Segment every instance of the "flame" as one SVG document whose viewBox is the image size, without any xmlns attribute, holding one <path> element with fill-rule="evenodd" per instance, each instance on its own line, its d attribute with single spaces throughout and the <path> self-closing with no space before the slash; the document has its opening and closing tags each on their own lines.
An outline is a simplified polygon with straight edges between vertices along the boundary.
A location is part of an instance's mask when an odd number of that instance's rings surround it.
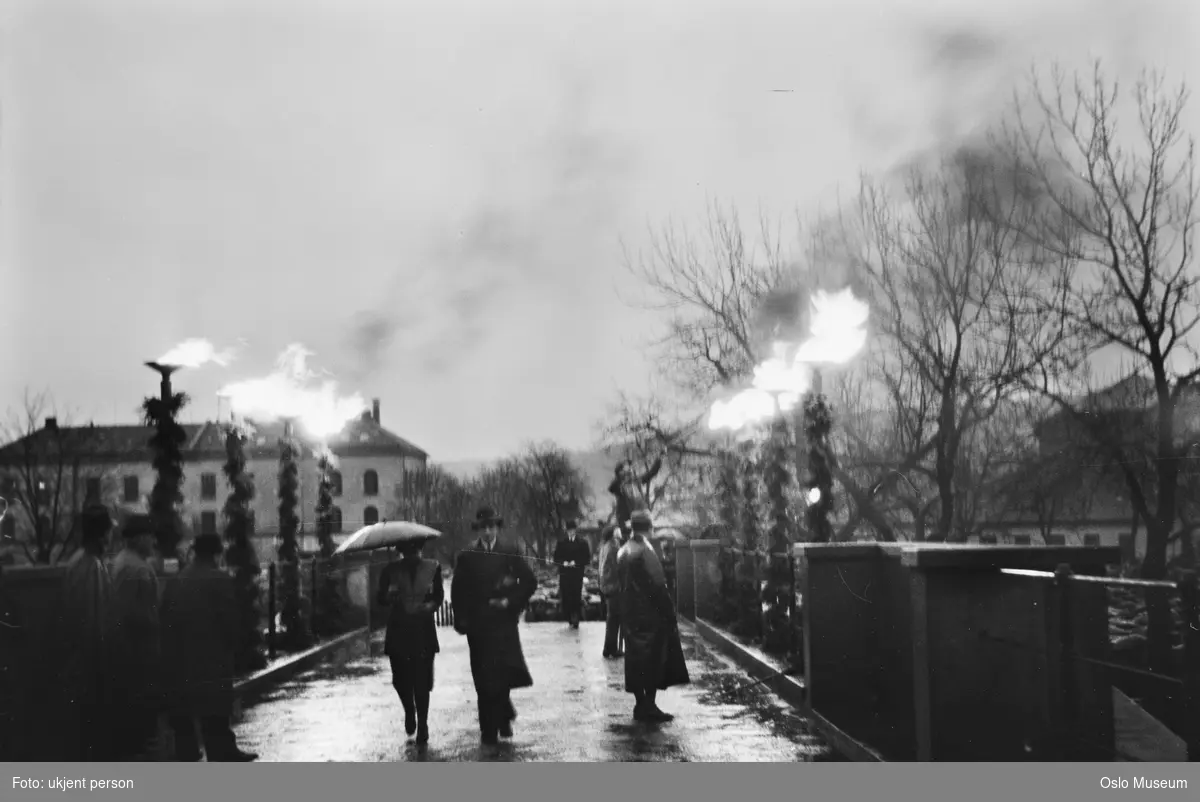
<svg viewBox="0 0 1200 802">
<path fill-rule="evenodd" d="M 810 337 L 799 345 L 791 358 L 787 358 L 788 344 L 778 342 L 773 345 L 773 356 L 755 367 L 751 387 L 728 399 L 715 402 L 710 411 L 709 428 L 736 430 L 794 409 L 811 385 L 813 364 L 845 364 L 866 345 L 869 307 L 847 288 L 836 293 L 817 291 L 811 302 Z"/>
<path fill-rule="evenodd" d="M 233 410 L 240 415 L 268 420 L 294 419 L 311 435 L 323 441 L 342 430 L 347 423 L 367 408 L 366 401 L 358 394 L 339 396 L 336 382 L 331 380 L 317 383 L 318 376 L 307 368 L 307 358 L 313 354 L 298 343 L 286 348 L 277 361 L 277 370 L 266 377 L 234 383 L 223 388 L 219 393 L 229 398 Z"/>
<path fill-rule="evenodd" d="M 199 338 L 190 338 L 177 345 L 156 360 L 160 365 L 185 368 L 196 368 L 211 362 L 223 367 L 228 365 L 235 357 L 235 349 L 230 348 L 219 353 L 210 341 Z"/>
</svg>

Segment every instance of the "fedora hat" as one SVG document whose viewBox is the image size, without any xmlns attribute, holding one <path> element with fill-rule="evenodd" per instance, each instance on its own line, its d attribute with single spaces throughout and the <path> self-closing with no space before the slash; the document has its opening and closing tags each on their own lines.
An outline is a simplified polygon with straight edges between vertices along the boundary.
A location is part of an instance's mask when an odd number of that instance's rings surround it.
<svg viewBox="0 0 1200 802">
<path fill-rule="evenodd" d="M 493 525 L 499 528 L 503 528 L 504 524 L 503 517 L 496 514 L 495 510 L 489 506 L 483 506 L 478 509 L 476 513 L 475 520 L 472 524 L 472 529 L 478 531 L 490 525 Z"/>
<path fill-rule="evenodd" d="M 224 550 L 224 545 L 220 536 L 215 534 L 202 534 L 195 537 L 192 543 L 192 547 L 196 554 L 203 555 L 214 556 L 222 554 Z"/>
<path fill-rule="evenodd" d="M 145 535 L 149 535 L 153 536 L 155 532 L 154 522 L 150 516 L 145 514 L 134 514 L 127 519 L 122 530 L 122 536 L 126 538 L 134 538 Z"/>
</svg>

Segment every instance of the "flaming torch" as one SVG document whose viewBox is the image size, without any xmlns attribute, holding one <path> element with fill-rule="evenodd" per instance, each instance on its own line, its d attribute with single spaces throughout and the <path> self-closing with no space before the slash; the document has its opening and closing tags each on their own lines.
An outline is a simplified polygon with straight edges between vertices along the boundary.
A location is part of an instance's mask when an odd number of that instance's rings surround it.
<svg viewBox="0 0 1200 802">
<path fill-rule="evenodd" d="M 738 433 L 771 421 L 771 433 L 767 472 L 768 488 L 772 509 L 770 554 L 788 554 L 790 525 L 785 490 L 789 480 L 787 444 L 789 435 L 786 414 L 794 412 L 797 435 L 796 471 L 798 480 L 805 468 L 799 431 L 804 431 L 808 445 L 808 480 L 803 483 L 807 527 L 811 540 L 826 541 L 830 539 L 829 514 L 832 508 L 832 478 L 829 468 L 828 436 L 832 421 L 821 388 L 820 366 L 845 364 L 865 346 L 868 306 L 847 289 L 837 293 L 817 292 L 810 301 L 809 337 L 797 345 L 775 342 L 772 356 L 755 368 L 751 387 L 724 401 L 713 403 L 708 427 Z M 762 609 L 768 641 L 775 647 L 789 642 L 790 577 L 787 561 L 773 558 L 763 592 Z"/>
<path fill-rule="evenodd" d="M 284 421 L 285 431 L 281 444 L 279 483 L 281 544 L 278 553 L 281 566 L 284 624 L 290 638 L 307 639 L 308 635 L 301 609 L 299 594 L 299 570 L 295 537 L 302 522 L 296 515 L 299 485 L 296 458 L 295 428 L 301 430 L 321 459 L 320 469 L 322 486 L 327 486 L 332 463 L 328 440 L 343 430 L 347 423 L 368 407 L 361 395 L 344 396 L 339 394 L 336 382 L 309 369 L 306 362 L 311 353 L 300 344 L 292 344 L 279 356 L 274 372 L 264 377 L 237 382 L 222 388 L 221 394 L 229 399 L 232 410 L 241 415 L 264 421 Z M 318 493 L 318 535 L 326 535 L 333 504 L 325 504 L 325 494 Z M 322 543 L 323 551 L 328 551 L 328 544 Z"/>
<path fill-rule="evenodd" d="M 148 397 L 143 402 L 144 423 L 155 430 L 150 440 L 157 477 L 150 498 L 149 511 L 156 524 L 157 547 L 163 560 L 178 562 L 177 548 L 183 531 L 179 517 L 179 506 L 182 502 L 183 460 L 182 448 L 186 440 L 186 433 L 177 421 L 178 414 L 189 400 L 185 393 L 174 394 L 171 382 L 172 374 L 183 367 L 198 367 L 209 361 L 225 365 L 233 357 L 231 352 L 218 353 L 207 340 L 191 339 L 180 344 L 157 359 L 144 364 L 160 375 L 160 393 L 158 398 Z"/>
</svg>

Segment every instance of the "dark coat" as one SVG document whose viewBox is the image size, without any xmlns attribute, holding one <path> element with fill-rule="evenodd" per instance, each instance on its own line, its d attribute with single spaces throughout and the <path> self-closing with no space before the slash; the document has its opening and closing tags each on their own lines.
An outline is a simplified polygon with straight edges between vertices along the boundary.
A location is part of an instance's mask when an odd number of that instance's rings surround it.
<svg viewBox="0 0 1200 802">
<path fill-rule="evenodd" d="M 617 524 L 623 527 L 630 518 L 634 509 L 634 495 L 638 485 L 646 485 L 655 478 L 661 469 L 663 461 L 658 457 L 647 472 L 641 476 L 625 478 L 615 477 L 607 490 L 616 498 L 616 506 Z"/>
<path fill-rule="evenodd" d="M 228 715 L 232 712 L 235 644 L 239 626 L 233 578 L 217 566 L 197 560 L 188 565 L 172 580 L 166 583 L 160 609 L 163 638 L 163 689 L 172 712 L 194 716 Z"/>
<path fill-rule="evenodd" d="M 380 579 L 377 598 L 378 604 L 390 606 L 385 639 L 385 653 L 391 657 L 431 658 L 440 651 L 434 613 L 443 603 L 445 596 L 441 566 L 436 560 L 422 559 L 412 564 L 399 560 L 384 567 Z M 433 607 L 427 611 L 420 608 L 423 603 Z"/>
<path fill-rule="evenodd" d="M 157 687 L 160 674 L 160 646 L 159 583 L 154 570 L 145 559 L 132 550 L 124 549 L 115 559 L 112 571 L 112 629 L 113 641 L 112 658 L 115 686 L 125 702 L 143 705 L 154 705 L 157 699 Z"/>
<path fill-rule="evenodd" d="M 690 679 L 683 653 L 677 625 L 676 614 L 668 592 L 660 561 L 654 551 L 640 534 L 635 533 L 618 553 L 617 568 L 622 628 L 625 640 L 625 688 L 630 693 L 690 683 Z"/>
<path fill-rule="evenodd" d="M 498 539 L 493 552 L 487 552 L 481 539 L 459 554 L 452 579 L 451 596 L 456 630 L 468 637 L 472 672 L 477 693 L 491 695 L 512 689 L 532 686 L 533 682 L 524 658 L 519 633 L 520 615 L 537 588 L 537 579 L 529 565 L 516 548 Z M 494 608 L 489 601 L 506 597 L 510 605 L 505 609 Z"/>
<path fill-rule="evenodd" d="M 569 603 L 577 603 L 581 595 L 584 572 L 591 560 L 591 551 L 587 540 L 577 535 L 573 543 L 568 537 L 559 539 L 552 559 L 559 565 L 560 589 L 560 599 Z M 563 562 L 574 561 L 575 565 L 571 567 L 564 566 Z"/>
</svg>

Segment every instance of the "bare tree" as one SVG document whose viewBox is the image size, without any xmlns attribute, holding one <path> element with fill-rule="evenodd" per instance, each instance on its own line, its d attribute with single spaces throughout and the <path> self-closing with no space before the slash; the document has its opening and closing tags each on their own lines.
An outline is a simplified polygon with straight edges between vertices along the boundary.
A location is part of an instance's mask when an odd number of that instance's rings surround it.
<svg viewBox="0 0 1200 802">
<path fill-rule="evenodd" d="M 450 561 L 471 538 L 470 522 L 474 510 L 471 490 L 468 484 L 447 471 L 441 465 L 431 464 L 418 471 L 406 472 L 403 480 L 396 490 L 397 495 L 389 512 L 389 518 L 404 520 L 420 520 L 442 532 L 444 536 L 435 543 L 436 551 Z"/>
<path fill-rule="evenodd" d="M 1197 277 L 1193 263 L 1193 239 L 1197 225 L 1194 141 L 1185 133 L 1182 121 L 1189 95 L 1187 88 L 1168 89 L 1161 74 L 1144 72 L 1128 93 L 1096 63 L 1090 76 L 1075 75 L 1072 81 L 1055 68 L 1049 88 L 1034 76 L 1032 94 L 1038 114 L 1033 121 L 1021 112 L 1006 141 L 1040 189 L 1051 213 L 1041 216 L 1023 232 L 1043 247 L 1052 248 L 1076 264 L 1059 304 L 1078 345 L 1035 385 L 1092 438 L 1126 479 L 1134 511 L 1148 527 L 1143 573 L 1148 578 L 1164 577 L 1168 542 L 1179 519 L 1179 479 L 1185 453 L 1176 413 L 1181 398 L 1200 376 L 1199 357 L 1190 336 L 1200 321 L 1196 293 Z M 1121 350 L 1134 370 L 1149 376 L 1149 400 L 1154 412 L 1152 455 L 1140 454 L 1142 437 L 1129 438 L 1104 416 L 1091 415 L 1088 405 L 1094 393 L 1069 393 L 1069 388 L 1086 380 L 1086 361 L 1101 349 Z M 1120 129 L 1122 99 L 1132 100 L 1138 122 L 1128 136 Z"/>
<path fill-rule="evenodd" d="M 535 552 L 540 559 L 547 559 L 552 545 L 564 531 L 567 518 L 582 518 L 590 502 L 590 489 L 582 472 L 565 449 L 550 441 L 528 445 L 521 460 L 524 502 L 523 506 L 525 529 L 532 537 Z"/>
<path fill-rule="evenodd" d="M 90 491 L 96 496 L 92 500 L 99 503 L 113 492 L 114 474 L 98 461 L 102 440 L 94 426 L 81 427 L 69 426 L 70 420 L 57 414 L 53 400 L 48 394 L 25 391 L 22 408 L 10 412 L 4 430 L 5 446 L 0 451 L 0 469 L 5 477 L 6 493 L 16 520 L 25 524 L 18 527 L 17 540 L 30 562 L 51 564 L 68 556 L 73 551 L 78 532 L 77 521 Z"/>
<path fill-rule="evenodd" d="M 1037 211 L 1022 192 L 1010 191 L 1015 183 L 1011 164 L 964 150 L 930 163 L 913 165 L 906 172 L 898 195 L 879 182 L 864 179 L 851 235 L 859 245 L 854 261 L 864 274 L 874 310 L 873 326 L 887 355 L 879 361 L 887 385 L 917 382 L 921 410 L 932 412 L 930 459 L 914 467 L 933 482 L 939 502 L 935 534 L 937 540 L 961 539 L 966 534 L 955 514 L 965 511 L 957 496 L 963 484 L 958 470 L 965 442 L 976 425 L 987 420 L 1060 343 L 1064 333 L 1056 318 L 1043 315 L 1046 293 L 1060 285 L 1052 278 L 1065 262 L 1045 249 L 1035 248 L 1018 232 Z"/>
</svg>

